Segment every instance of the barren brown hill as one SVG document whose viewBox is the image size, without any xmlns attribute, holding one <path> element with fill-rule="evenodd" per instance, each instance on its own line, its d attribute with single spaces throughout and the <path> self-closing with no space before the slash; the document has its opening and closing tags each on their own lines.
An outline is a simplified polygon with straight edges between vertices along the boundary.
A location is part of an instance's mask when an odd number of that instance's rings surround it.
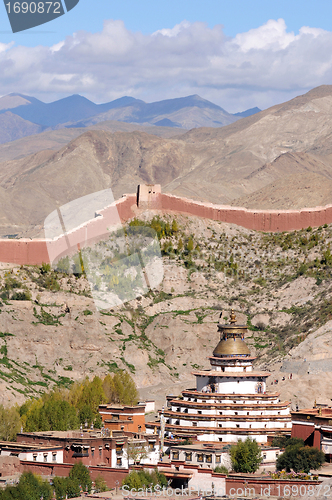
<svg viewBox="0 0 332 500">
<path fill-rule="evenodd" d="M 103 131 L 89 131 L 79 136 L 57 152 L 44 151 L 27 157 L 2 163 L 0 182 L 0 192 L 5 202 L 1 203 L 0 213 L 3 229 L 2 234 L 20 234 L 24 225 L 30 230 L 32 225 L 41 226 L 46 216 L 58 206 L 84 195 L 110 187 L 117 199 L 125 192 L 135 192 L 138 183 L 160 183 L 164 185 L 184 171 L 191 169 L 191 157 L 188 153 L 189 145 L 179 142 L 174 142 L 141 132 L 125 133 L 118 132 L 113 134 Z M 35 236 L 33 231 L 30 235 Z"/>
<path fill-rule="evenodd" d="M 248 208 L 273 209 L 280 209 L 282 199 L 282 208 L 287 209 L 301 208 L 304 207 L 324 206 L 331 203 L 332 199 L 331 195 L 332 189 L 332 176 L 331 159 L 330 155 L 320 157 L 316 157 L 311 154 L 305 153 L 286 153 L 281 155 L 272 162 L 265 165 L 248 176 L 244 179 L 243 184 L 250 190 L 257 188 L 252 194 L 239 198 L 232 202 L 233 205 L 245 206 Z"/>
<path fill-rule="evenodd" d="M 11 163 L 1 164 L 0 195 L 6 202 L 6 209 L 0 207 L 0 219 L 4 226 L 0 234 L 20 233 L 23 226 L 29 227 L 41 224 L 44 218 L 55 206 L 100 189 L 111 187 L 116 198 L 127 192 L 134 192 L 138 183 L 160 183 L 164 191 L 199 200 L 257 208 L 289 209 L 331 204 L 330 191 L 332 176 L 332 119 L 332 86 L 322 86 L 288 102 L 271 108 L 222 128 L 196 129 L 184 134 L 167 138 L 154 136 L 138 131 L 130 132 L 129 124 L 123 125 L 126 131 L 113 133 L 99 129 L 103 127 L 102 123 L 94 125 L 95 130 L 86 132 L 77 137 L 80 129 L 70 129 L 67 146 L 64 130 L 44 134 L 46 147 L 42 147 L 41 133 L 31 147 L 28 139 L 21 139 L 18 143 L 19 164 L 15 159 Z M 0 146 L 0 152 L 6 160 L 13 159 L 15 144 Z M 35 155 L 39 150 L 56 148 L 58 144 L 63 146 L 54 154 Z M 25 150 L 34 156 L 22 163 Z M 104 127 L 113 131 L 114 122 L 107 122 Z"/>
<path fill-rule="evenodd" d="M 332 86 L 324 86 L 313 90 L 286 103 L 274 107 L 220 129 L 201 129 L 193 130 L 181 136 L 181 140 L 191 143 L 197 158 L 197 147 L 200 153 L 204 152 L 204 159 L 189 173 L 171 182 L 164 188 L 176 194 L 193 197 L 221 203 L 231 203 L 235 205 L 253 206 L 246 203 L 246 197 L 282 178 L 286 187 L 286 191 L 280 190 L 272 202 L 268 197 L 261 205 L 259 192 L 255 198 L 255 208 L 277 208 L 302 207 L 321 204 L 321 197 L 319 191 L 315 191 L 303 201 L 292 188 L 292 179 L 286 180 L 288 175 L 298 174 L 304 183 L 308 172 L 314 171 L 320 177 L 315 186 L 323 186 L 326 181 L 326 176 L 330 177 L 331 153 L 330 141 L 332 130 L 331 112 L 332 108 Z M 309 153 L 311 158 L 299 155 L 287 153 Z M 277 158 L 279 159 L 272 169 L 267 166 Z M 265 165 L 269 175 L 263 176 L 262 169 Z M 310 166 L 313 161 L 317 167 Z M 284 195 L 288 198 L 285 204 Z"/>
<path fill-rule="evenodd" d="M 148 133 L 160 137 L 169 138 L 184 134 L 184 130 L 175 128 L 154 126 L 147 126 L 122 122 L 112 121 L 105 121 L 107 122 L 98 123 L 85 129 L 79 128 L 62 128 L 55 130 L 49 130 L 13 141 L 0 144 L 0 162 L 11 160 L 20 159 L 28 155 L 36 153 L 42 150 L 48 150 L 57 151 L 75 138 L 89 130 L 102 130 L 110 132 L 130 132 L 139 131 Z"/>
</svg>

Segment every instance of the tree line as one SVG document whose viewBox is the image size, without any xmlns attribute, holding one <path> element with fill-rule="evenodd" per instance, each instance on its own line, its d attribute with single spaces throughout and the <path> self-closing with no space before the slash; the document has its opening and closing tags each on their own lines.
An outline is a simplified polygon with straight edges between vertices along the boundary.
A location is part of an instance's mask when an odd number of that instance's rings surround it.
<svg viewBox="0 0 332 500">
<path fill-rule="evenodd" d="M 0 440 L 16 440 L 16 435 L 21 429 L 26 432 L 49 431 L 64 431 L 79 428 L 81 424 L 100 428 L 102 423 L 98 410 L 100 404 L 116 404 L 133 405 L 137 404 L 139 395 L 134 381 L 128 372 L 120 370 L 113 375 L 109 374 L 102 378 L 95 376 L 91 381 L 88 377 L 81 382 L 75 382 L 70 389 L 56 389 L 42 395 L 37 399 L 30 399 L 20 406 L 6 408 L 0 404 Z"/>
</svg>

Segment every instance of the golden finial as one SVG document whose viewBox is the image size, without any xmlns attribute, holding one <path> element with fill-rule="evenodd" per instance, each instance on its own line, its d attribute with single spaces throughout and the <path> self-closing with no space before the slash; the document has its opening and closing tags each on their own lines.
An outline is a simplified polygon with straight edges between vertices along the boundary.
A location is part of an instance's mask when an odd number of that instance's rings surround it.
<svg viewBox="0 0 332 500">
<path fill-rule="evenodd" d="M 157 428 L 155 425 L 154 429 L 154 433 L 156 436 L 157 432 Z"/>
<path fill-rule="evenodd" d="M 322 409 L 320 406 L 319 411 L 319 415 L 322 416 Z"/>
<path fill-rule="evenodd" d="M 314 404 L 314 408 L 316 408 L 317 405 L 316 400 L 315 398 Z"/>
<path fill-rule="evenodd" d="M 233 309 L 231 309 L 231 311 L 230 324 L 235 324 L 236 322 L 236 317 Z"/>
</svg>

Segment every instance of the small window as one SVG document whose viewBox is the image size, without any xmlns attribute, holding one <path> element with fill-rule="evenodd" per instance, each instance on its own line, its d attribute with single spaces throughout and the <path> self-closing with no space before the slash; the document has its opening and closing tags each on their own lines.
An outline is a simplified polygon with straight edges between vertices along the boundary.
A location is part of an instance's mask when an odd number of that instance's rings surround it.
<svg viewBox="0 0 332 500">
<path fill-rule="evenodd" d="M 52 453 L 52 461 L 55 462 L 57 461 L 57 453 Z"/>
<path fill-rule="evenodd" d="M 37 460 L 37 454 L 33 454 L 33 461 L 36 462 Z"/>
<path fill-rule="evenodd" d="M 179 458 L 179 453 L 180 452 L 176 451 L 175 452 L 174 451 L 172 455 L 173 459 L 174 460 L 178 460 Z"/>
<path fill-rule="evenodd" d="M 221 455 L 216 455 L 215 458 L 216 463 L 221 463 Z"/>
<path fill-rule="evenodd" d="M 185 460 L 188 461 L 192 461 L 192 453 L 190 452 L 186 452 L 185 455 Z"/>
<path fill-rule="evenodd" d="M 202 414 L 202 411 L 200 410 L 199 409 L 197 413 L 199 414 Z"/>
<path fill-rule="evenodd" d="M 202 463 L 203 461 L 203 454 L 197 454 L 197 462 Z"/>
<path fill-rule="evenodd" d="M 102 454 L 102 447 L 99 447 L 99 455 L 101 458 Z"/>
<path fill-rule="evenodd" d="M 267 456 L 265 452 L 263 455 L 263 459 L 266 459 Z"/>
<path fill-rule="evenodd" d="M 44 454 L 43 457 L 44 455 L 44 462 L 47 462 L 48 460 L 48 454 Z"/>
<path fill-rule="evenodd" d="M 193 422 L 192 425 L 192 426 L 196 427 L 197 426 L 197 422 Z"/>
<path fill-rule="evenodd" d="M 154 451 L 155 449 L 155 443 L 153 442 L 149 442 L 149 451 Z"/>
<path fill-rule="evenodd" d="M 206 455 L 206 463 L 212 463 L 212 455 Z"/>
<path fill-rule="evenodd" d="M 122 458 L 118 457 L 116 462 L 117 466 L 122 466 Z"/>
<path fill-rule="evenodd" d="M 239 428 L 241 426 L 238 424 L 236 424 L 236 427 Z"/>
</svg>

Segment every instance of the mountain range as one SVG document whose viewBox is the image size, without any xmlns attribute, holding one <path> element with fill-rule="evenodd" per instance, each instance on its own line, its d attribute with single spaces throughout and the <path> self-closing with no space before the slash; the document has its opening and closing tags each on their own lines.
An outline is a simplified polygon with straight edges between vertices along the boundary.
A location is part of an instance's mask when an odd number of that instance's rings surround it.
<svg viewBox="0 0 332 500">
<path fill-rule="evenodd" d="M 136 124 L 184 129 L 205 126 L 217 127 L 226 125 L 246 116 L 256 113 L 260 110 L 256 107 L 234 115 L 229 113 L 219 106 L 196 95 L 150 103 L 131 97 L 126 96 L 104 104 L 96 104 L 80 95 L 74 95 L 49 103 L 45 103 L 33 97 L 17 94 L 10 94 L 0 98 L 0 144 L 50 129 L 63 128 L 83 128 L 110 120 Z"/>
<path fill-rule="evenodd" d="M 84 128 L 63 128 L 44 132 L 0 145 L 0 235 L 16 234 L 33 236 L 42 235 L 43 219 L 58 206 L 95 191 L 111 187 L 116 199 L 124 193 L 135 192 L 138 183 L 161 183 L 163 191 L 198 200 L 258 209 L 298 209 L 331 203 L 332 179 L 332 86 L 322 86 L 298 97 L 222 127 L 197 128 L 187 131 L 170 127 L 146 126 L 113 121 L 103 121 Z M 120 124 L 122 132 L 116 131 Z M 148 133 L 152 129 L 154 134 Z"/>
</svg>

